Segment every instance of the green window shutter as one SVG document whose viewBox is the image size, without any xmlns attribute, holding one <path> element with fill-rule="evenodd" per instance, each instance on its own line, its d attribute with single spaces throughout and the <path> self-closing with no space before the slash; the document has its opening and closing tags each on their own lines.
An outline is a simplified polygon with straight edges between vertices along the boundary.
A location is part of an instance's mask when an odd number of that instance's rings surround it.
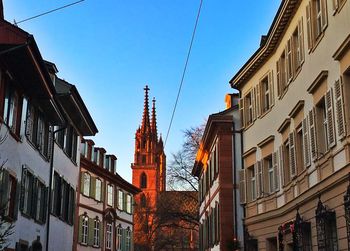
<svg viewBox="0 0 350 251">
<path fill-rule="evenodd" d="M 95 219 L 89 218 L 88 223 L 88 245 L 92 246 L 94 242 L 94 220 Z"/>
<path fill-rule="evenodd" d="M 121 229 L 121 233 L 122 233 L 121 239 L 122 245 L 121 244 L 122 251 L 126 251 L 126 229 Z"/>
<path fill-rule="evenodd" d="M 81 175 L 80 190 L 83 195 L 84 189 L 84 179 L 85 173 L 83 172 L 82 171 Z"/>
<path fill-rule="evenodd" d="M 105 194 L 105 184 L 107 183 L 103 182 L 101 184 L 101 202 L 104 202 Z"/>
<path fill-rule="evenodd" d="M 118 208 L 118 189 L 116 189 L 118 188 L 114 189 L 114 207 L 115 209 Z"/>
<path fill-rule="evenodd" d="M 126 211 L 127 209 L 127 195 L 124 191 L 123 196 L 123 210 Z"/>
<path fill-rule="evenodd" d="M 79 218 L 78 234 L 78 242 L 81 243 L 82 241 L 82 231 L 83 219 L 83 215 L 80 215 Z"/>
<path fill-rule="evenodd" d="M 90 197 L 91 197 L 95 199 L 96 197 L 96 179 L 95 177 L 91 177 L 90 184 Z"/>
<path fill-rule="evenodd" d="M 17 182 L 16 186 L 15 190 L 16 189 L 15 195 L 14 208 L 14 220 L 17 220 L 18 216 L 19 205 L 19 201 L 21 188 L 21 183 L 19 182 Z"/>
<path fill-rule="evenodd" d="M 103 221 L 100 221 L 99 228 L 99 247 L 102 247 L 104 242 L 103 241 L 104 228 L 103 227 Z"/>
</svg>

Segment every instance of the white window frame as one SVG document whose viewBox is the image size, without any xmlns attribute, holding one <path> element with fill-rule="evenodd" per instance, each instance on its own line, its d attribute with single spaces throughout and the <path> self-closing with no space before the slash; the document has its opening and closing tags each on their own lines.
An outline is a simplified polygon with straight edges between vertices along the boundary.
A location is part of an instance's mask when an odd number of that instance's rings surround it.
<svg viewBox="0 0 350 251">
<path fill-rule="evenodd" d="M 93 246 L 95 247 L 99 247 L 100 245 L 100 221 L 97 219 L 95 219 L 94 222 L 94 241 Z"/>
<path fill-rule="evenodd" d="M 86 244 L 87 246 L 88 242 L 88 224 L 89 218 L 86 216 L 83 217 L 82 226 L 82 244 Z"/>
<path fill-rule="evenodd" d="M 113 186 L 109 184 L 108 183 L 107 190 L 107 203 L 109 206 L 113 206 Z"/>
<path fill-rule="evenodd" d="M 101 196 L 102 182 L 101 180 L 97 178 L 96 180 L 95 187 L 95 198 L 97 201 L 101 201 Z"/>
<path fill-rule="evenodd" d="M 113 228 L 112 223 L 107 223 L 106 226 L 106 248 L 111 249 L 112 249 L 112 238 Z"/>
<path fill-rule="evenodd" d="M 120 251 L 121 251 L 122 247 L 122 230 L 121 226 L 118 226 L 117 229 L 117 250 Z"/>
</svg>

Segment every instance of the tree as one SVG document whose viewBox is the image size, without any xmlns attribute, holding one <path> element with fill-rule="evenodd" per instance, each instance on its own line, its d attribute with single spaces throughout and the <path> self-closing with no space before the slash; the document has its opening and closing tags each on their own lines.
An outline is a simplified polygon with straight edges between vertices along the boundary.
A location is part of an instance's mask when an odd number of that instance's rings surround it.
<svg viewBox="0 0 350 251">
<path fill-rule="evenodd" d="M 3 216 L 6 210 L 7 206 L 7 202 L 5 203 L 1 203 L 0 201 L 0 250 L 4 250 L 7 246 L 6 244 L 8 240 L 8 239 L 13 233 L 14 224 L 8 222 Z M 3 156 L 0 156 L 0 193 L 2 193 L 1 189 L 3 177 L 4 167 L 5 163 L 6 165 L 7 160 L 1 160 L 2 158 L 1 157 Z M 1 133 L 2 125 L 4 124 L 0 124 L 0 145 L 4 143 L 6 140 L 8 136 L 8 130 L 5 130 L 5 133 Z"/>
<path fill-rule="evenodd" d="M 192 175 L 192 169 L 195 161 L 196 155 L 200 145 L 201 140 L 205 127 L 205 122 L 201 125 L 196 127 L 192 127 L 183 131 L 184 139 L 183 143 L 180 150 L 175 153 L 172 153 L 172 159 L 169 166 L 167 171 L 168 177 L 168 185 L 172 191 L 173 190 L 198 191 L 198 178 Z"/>
</svg>

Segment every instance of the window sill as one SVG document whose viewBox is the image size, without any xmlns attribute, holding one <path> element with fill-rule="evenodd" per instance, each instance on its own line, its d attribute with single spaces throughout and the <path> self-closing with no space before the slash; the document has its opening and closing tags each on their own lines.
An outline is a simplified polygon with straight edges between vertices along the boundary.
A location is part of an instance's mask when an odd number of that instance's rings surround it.
<svg viewBox="0 0 350 251">
<path fill-rule="evenodd" d="M 47 162 L 49 162 L 49 158 L 41 153 L 41 152 L 35 144 L 26 136 L 27 141 L 32 148 L 37 151 L 42 158 Z"/>
<path fill-rule="evenodd" d="M 328 25 L 327 25 L 315 40 L 313 45 L 312 48 L 309 49 L 309 54 L 313 53 L 316 49 L 325 35 L 325 30 L 327 29 Z"/>
</svg>

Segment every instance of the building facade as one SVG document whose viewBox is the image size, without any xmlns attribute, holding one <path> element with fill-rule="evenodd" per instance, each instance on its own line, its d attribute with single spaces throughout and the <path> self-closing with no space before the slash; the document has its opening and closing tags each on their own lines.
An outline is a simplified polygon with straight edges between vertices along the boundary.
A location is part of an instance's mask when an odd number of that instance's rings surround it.
<svg viewBox="0 0 350 251">
<path fill-rule="evenodd" d="M 32 35 L 5 21 L 1 15 L 0 22 L 0 66 L 1 70 L 0 91 L 0 145 L 1 161 L 0 184 L 1 218 L 14 225 L 13 233 L 6 244 L 8 250 L 27 250 L 31 247 L 33 251 L 46 247 L 48 230 L 47 225 L 48 219 L 47 202 L 49 195 L 50 167 L 52 160 L 52 149 L 53 143 L 50 127 L 64 125 L 64 116 L 60 110 L 58 102 L 54 99 L 55 89 L 39 50 Z"/>
<path fill-rule="evenodd" d="M 134 197 L 140 190 L 120 177 L 117 172 L 117 159 L 115 155 L 110 154 L 106 154 L 105 149 L 95 147 L 93 141 L 84 139 L 82 143 L 81 156 L 78 191 L 79 191 L 77 198 L 78 204 L 75 217 L 74 250 L 104 250 L 133 251 L 133 237 L 134 233 L 133 216 Z"/>
<path fill-rule="evenodd" d="M 192 172 L 199 180 L 199 224 L 199 250 L 218 250 L 222 251 L 235 250 L 239 247 L 243 247 L 243 228 L 242 224 L 243 214 L 243 208 L 240 204 L 240 195 L 238 189 L 238 176 L 241 169 L 241 145 L 240 122 L 238 106 L 238 95 L 233 94 L 227 96 L 228 105 L 226 110 L 222 112 L 210 115 L 207 122 Z"/>
<path fill-rule="evenodd" d="M 349 250 L 350 237 L 349 220 L 349 168 L 350 82 L 350 2 L 345 0 L 284 0 L 281 4 L 267 35 L 263 37 L 260 47 L 230 81 L 232 87 L 239 90 L 241 97 L 240 102 L 243 136 L 243 168 L 240 172 L 240 183 L 241 203 L 245 205 L 245 236 L 246 250 Z"/>
</svg>

